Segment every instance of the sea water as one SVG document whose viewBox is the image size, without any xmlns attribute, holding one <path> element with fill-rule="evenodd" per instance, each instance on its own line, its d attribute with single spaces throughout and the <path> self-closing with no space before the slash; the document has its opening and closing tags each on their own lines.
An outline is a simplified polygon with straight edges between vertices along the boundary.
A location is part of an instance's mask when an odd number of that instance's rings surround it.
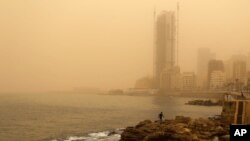
<svg viewBox="0 0 250 141">
<path fill-rule="evenodd" d="M 157 120 L 159 112 L 163 111 L 165 118 L 173 118 L 178 115 L 188 116 L 196 118 L 199 117 L 207 117 L 220 114 L 221 110 L 221 106 L 213 106 L 209 107 L 203 106 L 199 106 L 185 105 L 186 102 L 195 98 L 185 98 L 181 97 L 142 95 L 138 96 L 120 95 L 88 94 L 76 93 L 35 93 L 31 94 L 0 94 L 0 141 L 64 141 L 72 141 L 76 140 L 95 141 L 95 140 L 116 141 L 120 139 L 121 129 L 126 127 L 135 125 L 139 122 L 146 119 Z M 109 134 L 114 131 L 117 131 L 112 134 Z"/>
</svg>

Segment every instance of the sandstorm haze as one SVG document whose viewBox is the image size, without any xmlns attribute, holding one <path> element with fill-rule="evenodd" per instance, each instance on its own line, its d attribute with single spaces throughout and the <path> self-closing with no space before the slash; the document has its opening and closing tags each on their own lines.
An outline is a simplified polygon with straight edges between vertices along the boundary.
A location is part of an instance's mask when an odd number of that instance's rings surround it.
<svg viewBox="0 0 250 141">
<path fill-rule="evenodd" d="M 111 0 L 99 1 L 101 0 L 77 0 L 73 1 L 65 0 L 21 0 L 1 0 L 0 6 L 0 92 L 32 92 L 62 90 L 70 90 L 75 87 L 95 87 L 103 89 L 118 88 L 126 88 L 133 87 L 135 80 L 143 76 L 152 75 L 153 67 L 153 47 L 154 23 L 153 18 L 154 6 L 158 13 L 163 10 L 175 10 L 176 6 L 176 1 L 172 0 L 142 0 L 138 1 L 130 0 L 123 1 Z M 179 31 L 180 45 L 179 54 L 181 71 L 196 71 L 196 66 L 197 48 L 206 47 L 215 52 L 218 59 L 226 59 L 235 54 L 245 54 L 250 51 L 250 1 L 246 0 L 237 1 L 233 0 L 179 0 L 180 4 L 180 27 Z"/>
</svg>

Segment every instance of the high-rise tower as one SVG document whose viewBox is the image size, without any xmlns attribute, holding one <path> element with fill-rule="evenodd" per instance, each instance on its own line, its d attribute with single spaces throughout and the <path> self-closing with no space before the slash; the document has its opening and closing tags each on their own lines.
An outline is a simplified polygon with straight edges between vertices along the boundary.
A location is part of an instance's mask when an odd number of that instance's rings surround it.
<svg viewBox="0 0 250 141">
<path fill-rule="evenodd" d="M 157 17 L 156 21 L 155 30 L 155 67 L 154 71 L 155 83 L 155 88 L 160 88 L 161 78 L 162 73 L 167 71 L 173 69 L 173 68 L 175 64 L 175 56 L 176 36 L 176 25 L 175 12 L 169 11 L 164 11 Z"/>
</svg>

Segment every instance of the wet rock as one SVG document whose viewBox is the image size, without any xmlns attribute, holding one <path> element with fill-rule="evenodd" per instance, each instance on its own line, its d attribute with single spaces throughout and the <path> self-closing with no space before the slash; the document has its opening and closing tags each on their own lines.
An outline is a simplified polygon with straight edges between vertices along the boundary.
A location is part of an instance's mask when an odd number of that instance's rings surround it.
<svg viewBox="0 0 250 141">
<path fill-rule="evenodd" d="M 113 135 L 117 133 L 115 131 L 111 131 L 108 135 L 108 136 L 112 136 Z"/>
<path fill-rule="evenodd" d="M 116 129 L 109 132 L 108 135 L 108 136 L 112 136 L 118 134 L 118 135 L 122 134 L 122 133 L 124 129 L 120 128 L 121 129 Z"/>
</svg>

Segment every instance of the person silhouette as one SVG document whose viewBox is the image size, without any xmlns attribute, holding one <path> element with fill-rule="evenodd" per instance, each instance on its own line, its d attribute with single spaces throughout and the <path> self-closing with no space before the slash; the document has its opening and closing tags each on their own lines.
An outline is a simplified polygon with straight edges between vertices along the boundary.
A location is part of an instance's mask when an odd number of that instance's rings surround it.
<svg viewBox="0 0 250 141">
<path fill-rule="evenodd" d="M 160 123 L 162 123 L 164 117 L 163 112 L 160 112 L 159 117 Z"/>
</svg>

